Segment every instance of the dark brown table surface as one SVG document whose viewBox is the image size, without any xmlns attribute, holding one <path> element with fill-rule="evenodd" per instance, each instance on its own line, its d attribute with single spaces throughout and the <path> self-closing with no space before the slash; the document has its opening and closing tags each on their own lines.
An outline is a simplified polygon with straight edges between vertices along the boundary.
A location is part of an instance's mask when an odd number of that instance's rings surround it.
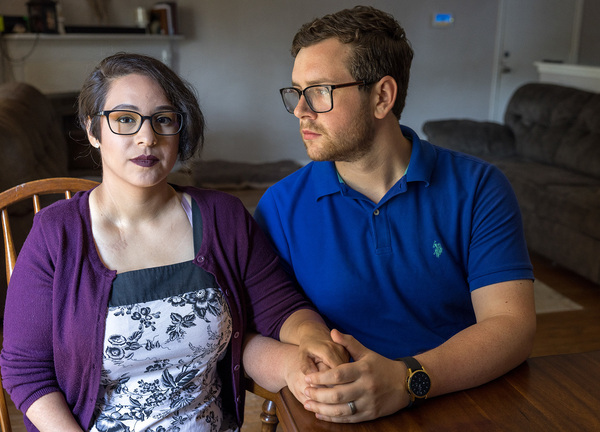
<svg viewBox="0 0 600 432">
<path fill-rule="evenodd" d="M 586 353 L 558 355 L 531 358 L 509 373 L 480 387 L 433 398 L 414 409 L 400 411 L 393 415 L 373 421 L 355 424 L 338 424 L 319 421 L 298 402 L 286 387 L 281 391 L 275 401 L 279 420 L 284 431 L 315 432 L 402 431 L 572 431 L 600 431 L 600 351 Z"/>
</svg>

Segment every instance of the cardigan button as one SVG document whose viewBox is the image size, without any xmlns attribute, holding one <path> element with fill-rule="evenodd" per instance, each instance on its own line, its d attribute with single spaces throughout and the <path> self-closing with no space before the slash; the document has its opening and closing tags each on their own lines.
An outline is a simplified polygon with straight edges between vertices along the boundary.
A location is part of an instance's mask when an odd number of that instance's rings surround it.
<svg viewBox="0 0 600 432">
<path fill-rule="evenodd" d="M 197 259 L 197 260 L 199 263 L 203 263 L 205 261 L 205 257 L 203 256 L 199 256 Z"/>
<path fill-rule="evenodd" d="M 235 339 L 239 338 L 240 334 L 239 332 L 235 332 L 233 336 Z"/>
<path fill-rule="evenodd" d="M 234 367 L 234 371 L 239 371 L 240 367 L 239 363 L 238 365 L 237 363 Z"/>
</svg>

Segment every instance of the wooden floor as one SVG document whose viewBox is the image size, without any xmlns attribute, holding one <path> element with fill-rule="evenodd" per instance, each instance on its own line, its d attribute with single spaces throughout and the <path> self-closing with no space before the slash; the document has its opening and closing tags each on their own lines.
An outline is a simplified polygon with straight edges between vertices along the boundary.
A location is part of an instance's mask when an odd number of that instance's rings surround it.
<svg viewBox="0 0 600 432">
<path fill-rule="evenodd" d="M 583 352 L 600 350 L 600 285 L 596 284 L 560 267 L 537 255 L 531 254 L 535 277 L 570 299 L 583 306 L 582 310 L 567 312 L 540 314 L 537 318 L 537 331 L 532 356 L 539 356 L 557 354 Z"/>
<path fill-rule="evenodd" d="M 600 286 L 582 278 L 562 268 L 535 254 L 531 254 L 536 278 L 572 300 L 583 306 L 583 310 L 538 315 L 538 326 L 532 356 L 538 356 L 567 353 L 583 352 L 595 350 L 600 350 Z M 249 395 L 246 406 L 245 422 L 241 432 L 261 432 L 259 416 L 262 400 L 254 395 Z M 263 191 L 253 190 L 231 191 L 240 197 L 247 207 L 254 208 Z M 25 432 L 20 413 L 11 405 L 9 409 L 14 422 L 13 432 Z"/>
</svg>

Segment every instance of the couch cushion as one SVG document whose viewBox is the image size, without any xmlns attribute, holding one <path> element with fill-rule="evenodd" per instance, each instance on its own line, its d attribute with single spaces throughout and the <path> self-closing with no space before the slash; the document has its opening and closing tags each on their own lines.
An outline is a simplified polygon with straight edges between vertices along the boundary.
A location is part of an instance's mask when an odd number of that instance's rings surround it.
<svg viewBox="0 0 600 432">
<path fill-rule="evenodd" d="M 239 162 L 220 160 L 212 160 L 208 161 L 200 160 L 196 160 L 189 164 L 191 169 L 191 184 L 198 186 L 209 188 L 229 189 L 264 188 L 268 187 L 292 173 L 302 166 L 296 162 L 291 160 L 284 160 L 272 162 L 260 163 Z"/>
<path fill-rule="evenodd" d="M 560 166 L 600 178 L 600 125 L 600 95 L 582 90 L 552 84 L 532 83 L 520 87 L 511 98 L 505 114 L 505 122 L 515 135 L 517 153 L 534 161 Z"/>
<path fill-rule="evenodd" d="M 24 182 L 42 178 L 68 175 L 67 160 L 67 147 L 60 128 L 60 121 L 48 98 L 35 88 L 25 83 L 9 82 L 0 85 L 0 192 Z M 10 208 L 11 225 L 17 250 L 19 250 L 31 226 L 33 214 L 31 201 Z M 0 265 L 0 314 L 3 314 L 6 289 L 5 265 Z M 0 262 L 4 263 L 4 248 L 0 246 Z"/>
<path fill-rule="evenodd" d="M 514 159 L 506 159 L 492 160 L 505 174 L 513 186 L 523 212 L 570 228 L 593 238 L 600 240 L 600 186 L 600 180 L 568 170 L 534 162 Z"/>
<path fill-rule="evenodd" d="M 48 177 L 64 176 L 68 175 L 67 161 L 68 157 L 67 146 L 60 127 L 60 120 L 48 98 L 34 87 L 24 83 L 12 82 L 0 85 L 0 173 L 0 192 L 27 181 Z"/>
<path fill-rule="evenodd" d="M 600 94 L 595 94 L 589 101 L 579 108 L 579 115 L 576 122 L 573 126 L 563 138 L 555 154 L 554 162 L 557 166 L 561 166 L 570 169 L 593 176 L 600 179 Z"/>
<path fill-rule="evenodd" d="M 422 128 L 428 139 L 431 143 L 442 147 L 478 156 L 485 159 L 494 156 L 509 156 L 514 155 L 515 151 L 514 144 L 514 137 L 511 129 L 498 123 L 492 122 L 475 121 L 467 119 L 452 119 L 448 120 L 428 121 L 424 123 Z"/>
<path fill-rule="evenodd" d="M 548 198 L 538 210 L 544 213 L 552 213 L 556 221 L 568 226 L 577 227 L 580 232 L 596 239 L 600 241 L 600 182 L 595 184 L 574 186 L 554 185 L 549 185 L 546 189 L 545 194 Z"/>
</svg>

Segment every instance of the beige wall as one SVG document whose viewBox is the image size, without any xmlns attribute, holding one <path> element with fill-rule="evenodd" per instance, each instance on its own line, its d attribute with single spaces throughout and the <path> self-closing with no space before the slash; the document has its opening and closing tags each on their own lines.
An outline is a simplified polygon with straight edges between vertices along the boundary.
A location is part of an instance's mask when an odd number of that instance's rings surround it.
<svg viewBox="0 0 600 432">
<path fill-rule="evenodd" d="M 279 98 L 278 89 L 289 84 L 292 64 L 289 48 L 292 37 L 300 25 L 314 17 L 357 4 L 343 0 L 178 0 L 180 27 L 185 37 L 176 44 L 172 61 L 176 70 L 197 88 L 208 126 L 204 158 L 246 161 L 263 161 L 285 159 L 306 160 L 306 155 L 298 133 L 298 121 L 285 111 Z M 494 53 L 499 0 L 364 0 L 363 4 L 370 4 L 392 13 L 404 26 L 416 52 L 412 72 L 407 105 L 401 122 L 419 131 L 425 120 L 452 117 L 487 119 L 494 71 Z M 600 64 L 596 19 L 600 14 L 600 7 L 596 0 L 586 0 L 579 60 L 591 64 Z M 108 1 L 108 25 L 135 25 L 135 6 L 151 6 L 156 0 Z M 88 4 L 90 0 L 62 0 L 66 25 L 99 25 Z M 455 26 L 443 30 L 431 28 L 430 21 L 433 12 L 452 12 L 455 17 Z M 25 0 L 1 0 L 0 14 L 26 14 Z"/>
</svg>

